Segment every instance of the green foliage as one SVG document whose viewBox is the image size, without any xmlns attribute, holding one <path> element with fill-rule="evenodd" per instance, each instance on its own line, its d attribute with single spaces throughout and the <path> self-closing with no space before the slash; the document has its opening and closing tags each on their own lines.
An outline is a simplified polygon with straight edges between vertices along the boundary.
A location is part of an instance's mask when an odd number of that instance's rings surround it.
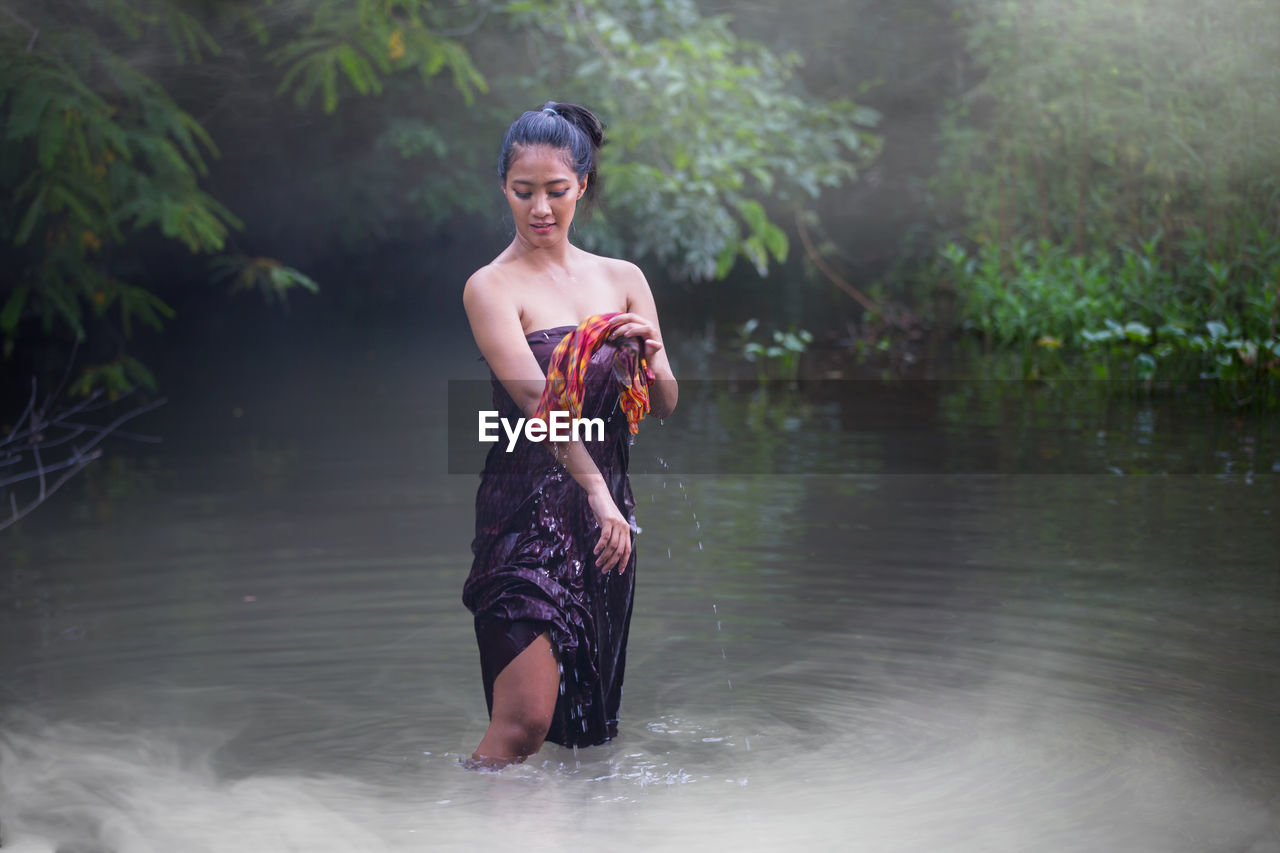
<svg viewBox="0 0 1280 853">
<path fill-rule="evenodd" d="M 123 355 L 112 361 L 104 364 L 91 365 L 85 369 L 71 389 L 72 393 L 82 396 L 86 396 L 101 388 L 112 401 L 140 386 L 152 391 L 158 390 L 154 374 L 143 364 L 132 356 Z"/>
<path fill-rule="evenodd" d="M 601 171 L 608 188 L 608 210 L 582 236 L 593 248 L 657 260 L 690 278 L 724 277 L 741 257 L 762 273 L 789 254 L 789 238 L 772 218 L 809 205 L 822 191 L 849 181 L 878 148 L 874 112 L 843 101 L 823 103 L 804 96 L 794 77 L 799 61 L 734 34 L 726 18 L 702 15 L 692 0 L 513 0 L 462 7 L 425 0 L 318 0 L 289 4 L 250 0 L 211 4 L 201 0 L 72 0 L 55 4 L 16 0 L 0 18 L 0 188 L 0 240 L 8 271 L 0 280 L 0 327 L 6 355 L 32 328 L 84 337 L 104 323 L 124 342 L 138 324 L 158 329 L 173 312 L 164 302 L 117 271 L 137 267 L 139 242 L 157 235 L 194 253 L 221 256 L 242 221 L 202 187 L 219 147 L 199 120 L 169 93 L 190 79 L 225 82 L 273 73 L 272 90 L 300 110 L 356 109 L 356 121 L 325 126 L 307 142 L 326 172 L 312 175 L 315 196 L 293 199 L 302 221 L 317 231 L 338 234 L 347 246 L 390 238 L 398 217 L 409 231 L 497 203 L 488 178 L 500 130 L 518 112 L 550 95 L 588 103 L 612 125 Z M 277 260 L 232 254 L 214 259 L 213 275 L 278 302 L 295 289 L 316 290 L 314 280 Z M 85 375 L 122 388 L 142 375 L 119 360 Z M 370 105 L 347 105 L 354 94 Z M 452 86 L 434 85 L 446 73 Z M 514 40 L 524 49 L 511 59 Z"/>
<path fill-rule="evenodd" d="M 754 339 L 755 332 L 759 327 L 759 321 L 754 317 L 744 323 L 738 331 L 743 358 L 757 366 L 757 378 L 762 382 L 768 379 L 777 379 L 795 382 L 799 378 L 800 359 L 814 339 L 813 334 L 806 330 L 774 330 L 768 340 L 763 343 Z"/>
<path fill-rule="evenodd" d="M 772 261 L 786 260 L 787 234 L 769 219 L 766 205 L 787 214 L 811 204 L 823 191 L 850 181 L 878 151 L 879 139 L 867 131 L 879 121 L 875 112 L 846 101 L 817 102 L 800 94 L 794 79 L 799 57 L 777 55 L 762 45 L 736 36 L 725 17 L 703 16 L 691 0 L 548 0 L 509 4 L 510 25 L 541 37 L 529 39 L 535 75 L 524 73 L 496 88 L 518 92 L 526 104 L 538 100 L 539 94 L 564 88 L 612 122 L 601 172 L 611 213 L 586 234 L 590 246 L 655 258 L 681 277 L 700 279 L 723 277 L 741 256 L 763 274 Z M 567 79 L 555 69 L 570 68 Z"/>
<path fill-rule="evenodd" d="M 1088 259 L 1047 243 L 1036 246 L 1026 244 L 1004 255 L 993 247 L 984 247 L 972 255 L 953 242 L 942 248 L 942 274 L 951 281 L 961 300 L 962 329 L 979 333 L 994 343 L 1021 344 L 1048 337 L 1064 341 L 1107 316 L 1118 316 L 1126 302 L 1124 289 L 1115 285 L 1111 260 L 1102 252 Z M 1141 280 L 1129 284 L 1142 284 Z"/>
<path fill-rule="evenodd" d="M 314 293 L 319 291 L 319 285 L 308 276 L 271 258 L 252 258 L 241 255 L 227 255 L 214 259 L 211 265 L 215 279 L 230 279 L 229 291 L 233 293 L 244 291 L 257 290 L 267 303 L 287 303 L 288 291 L 298 288 Z"/>
<path fill-rule="evenodd" d="M 454 84 L 470 103 L 475 93 L 487 91 L 487 82 L 474 65 L 466 49 L 456 40 L 439 34 L 440 4 L 425 0 L 356 0 L 345 3 L 312 3 L 301 33 L 270 53 L 270 60 L 285 69 L 276 93 L 292 93 L 295 104 L 305 107 L 319 91 L 325 113 L 336 112 L 342 81 L 359 95 L 381 94 L 384 76 L 412 70 L 426 83 L 446 68 L 451 72 Z"/>
<path fill-rule="evenodd" d="M 6 357 L 12 353 L 24 316 L 36 317 L 47 334 L 56 323 L 83 339 L 89 318 L 111 319 L 128 338 L 137 322 L 158 329 L 173 311 L 152 293 L 113 276 L 110 261 L 134 236 L 151 227 L 194 252 L 218 251 L 239 220 L 198 186 L 207 169 L 205 158 L 218 152 L 204 128 L 153 79 L 137 68 L 99 34 L 94 24 L 115 23 L 124 37 L 137 37 L 155 27 L 163 27 L 179 59 L 198 59 L 214 49 L 209 35 L 193 16 L 170 4 L 150 4 L 148 12 L 120 2 L 85 3 L 81 15 L 61 22 L 50 7 L 23 7 L 21 19 L 37 28 L 32 36 L 9 17 L 0 33 L 6 46 L 0 57 L 0 114 L 5 115 L 5 132 L 0 141 L 0 184 L 9 192 L 0 206 L 0 231 L 10 272 L 0 282 L 0 325 Z M 149 380 L 149 374 L 129 359 L 88 371 L 81 379 L 98 379 L 115 392 Z"/>
<path fill-rule="evenodd" d="M 1001 5 L 962 0 L 960 17 L 980 79 L 952 107 L 944 130 L 945 154 L 934 187 L 940 201 L 953 201 L 969 251 L 954 242 L 944 247 L 932 278 L 952 284 L 961 300 L 961 323 L 993 344 L 1020 350 L 1025 376 L 1063 371 L 1071 357 L 1083 357 L 1090 375 L 1158 381 L 1175 375 L 1240 380 L 1275 397 L 1278 387 L 1269 363 L 1280 295 L 1280 67 L 1273 60 L 1280 37 L 1280 18 L 1262 0 L 1236 0 L 1210 8 L 1198 0 L 1070 3 L 1048 0 Z M 1203 335 L 1209 328 L 1233 329 L 1233 335 Z"/>
<path fill-rule="evenodd" d="M 1119 243 L 1135 244 L 1158 228 L 1168 237 L 1167 250 L 1197 228 L 1211 257 L 1235 254 L 1246 230 L 1267 217 L 1275 224 L 1280 156 L 1280 66 L 1274 59 L 1280 40 L 1280 18 L 1267 0 L 1232 0 L 1210 6 L 1201 0 L 1134 0 L 1124 3 L 1035 0 L 1005 4 L 963 0 L 960 5 L 971 58 L 981 77 L 953 107 L 945 134 L 947 148 L 936 189 L 958 202 L 975 240 L 1009 245 L 1031 237 L 1071 246 L 1078 252 Z"/>
<path fill-rule="evenodd" d="M 1154 329 L 1134 320 L 1124 324 L 1108 319 L 1102 328 L 1082 332 L 1085 348 L 1101 357 L 1091 360 L 1094 378 L 1109 379 L 1124 371 L 1145 382 L 1191 378 L 1223 380 L 1224 399 L 1233 403 L 1263 401 L 1276 404 L 1280 390 L 1280 338 L 1248 339 L 1219 321 L 1205 323 L 1203 332 L 1195 332 L 1178 324 L 1166 324 Z"/>
<path fill-rule="evenodd" d="M 1163 266 L 1158 240 L 1149 240 L 1138 249 L 1124 249 L 1112 255 L 1100 251 L 1089 259 L 1048 243 L 1025 244 L 1006 253 L 987 245 L 972 255 L 953 242 L 942 249 L 937 276 L 950 281 L 961 299 L 962 328 L 981 335 L 988 343 L 1012 347 L 1023 352 L 1022 374 L 1028 378 L 1070 373 L 1063 355 L 1083 355 L 1086 374 L 1097 379 L 1132 378 L 1147 381 L 1193 378 L 1230 380 L 1232 399 L 1258 394 L 1280 400 L 1280 336 L 1276 335 L 1280 311 L 1280 260 L 1260 246 L 1244 254 L 1265 260 L 1268 266 L 1240 267 L 1204 260 L 1199 267 Z M 1187 244 L 1183 249 L 1189 257 L 1203 256 L 1203 250 Z"/>
</svg>

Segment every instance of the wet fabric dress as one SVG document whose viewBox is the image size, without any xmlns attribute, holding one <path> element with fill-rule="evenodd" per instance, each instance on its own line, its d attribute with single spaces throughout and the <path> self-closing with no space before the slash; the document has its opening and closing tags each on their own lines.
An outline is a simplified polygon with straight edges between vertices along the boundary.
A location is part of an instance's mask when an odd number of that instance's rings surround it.
<svg viewBox="0 0 1280 853">
<path fill-rule="evenodd" d="M 601 531 L 583 489 L 553 457 L 546 444 L 521 438 L 509 453 L 505 437 L 490 448 L 477 494 L 473 565 L 463 588 L 463 602 L 474 615 L 486 700 L 491 714 L 493 681 L 509 662 L 542 632 L 548 632 L 562 664 L 561 692 L 547 740 L 566 746 L 593 746 L 616 736 L 635 581 L 635 548 L 624 571 L 599 572 L 592 553 Z M 590 357 L 585 375 L 582 418 L 600 418 L 605 424 L 604 439 L 583 441 L 623 516 L 631 522 L 633 546 L 635 536 L 634 501 L 627 475 L 630 439 L 629 421 L 619 405 L 618 372 L 632 353 L 626 346 L 606 342 Z M 545 374 L 555 346 L 576 327 L 564 326 L 529 333 L 525 338 Z M 492 376 L 493 408 L 512 423 L 524 416 L 496 378 Z"/>
</svg>

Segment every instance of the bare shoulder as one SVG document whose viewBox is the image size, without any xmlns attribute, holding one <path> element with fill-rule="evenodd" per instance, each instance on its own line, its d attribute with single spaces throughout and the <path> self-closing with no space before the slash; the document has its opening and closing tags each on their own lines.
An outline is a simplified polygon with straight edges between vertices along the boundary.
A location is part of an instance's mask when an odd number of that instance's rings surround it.
<svg viewBox="0 0 1280 853">
<path fill-rule="evenodd" d="M 649 282 L 639 266 L 630 261 L 613 258 L 600 258 L 605 277 L 620 297 L 626 311 L 636 312 L 657 323 L 657 311 L 653 294 Z"/>
<path fill-rule="evenodd" d="M 648 291 L 648 285 L 644 275 L 639 266 L 627 260 L 602 256 L 593 256 L 592 261 L 599 271 L 601 279 L 629 299 L 634 294 Z"/>
<path fill-rule="evenodd" d="M 463 292 L 491 290 L 501 286 L 501 282 L 505 277 L 499 265 L 491 263 L 476 270 L 468 279 Z"/>
<path fill-rule="evenodd" d="M 468 279 L 463 290 L 463 303 L 469 309 L 490 307 L 497 303 L 507 301 L 507 277 L 500 265 L 491 263 L 475 271 Z"/>
<path fill-rule="evenodd" d="M 611 279 L 618 281 L 625 281 L 632 282 L 645 279 L 639 266 L 628 260 L 600 256 L 599 261 Z"/>
</svg>

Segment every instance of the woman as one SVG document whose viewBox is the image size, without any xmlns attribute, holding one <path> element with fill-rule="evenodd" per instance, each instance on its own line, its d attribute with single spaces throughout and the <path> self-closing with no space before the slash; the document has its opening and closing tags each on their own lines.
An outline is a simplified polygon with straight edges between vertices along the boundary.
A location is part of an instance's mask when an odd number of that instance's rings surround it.
<svg viewBox="0 0 1280 853">
<path fill-rule="evenodd" d="M 478 490 L 474 562 L 462 598 L 473 614 L 491 723 L 472 757 L 472 766 L 501 767 L 536 753 L 545 739 L 567 746 L 595 745 L 615 736 L 634 586 L 634 503 L 627 476 L 630 424 L 619 407 L 620 384 L 641 355 L 653 374 L 648 390 L 651 415 L 666 418 L 676 406 L 677 388 L 663 345 L 653 297 L 642 272 L 632 263 L 594 255 L 572 245 L 568 238 L 578 202 L 596 189 L 596 157 L 604 138 L 601 122 L 585 107 L 552 102 L 521 115 L 506 131 L 499 157 L 499 178 L 515 223 L 516 236 L 505 250 L 467 281 L 463 298 L 473 335 L 493 374 L 495 408 L 510 421 L 537 414 L 553 352 L 566 335 L 575 346 L 584 339 L 587 319 L 608 327 L 608 336 L 586 362 L 582 417 L 599 417 L 606 423 L 604 437 L 553 443 L 522 441 L 509 453 L 504 440 L 492 446 Z"/>
</svg>

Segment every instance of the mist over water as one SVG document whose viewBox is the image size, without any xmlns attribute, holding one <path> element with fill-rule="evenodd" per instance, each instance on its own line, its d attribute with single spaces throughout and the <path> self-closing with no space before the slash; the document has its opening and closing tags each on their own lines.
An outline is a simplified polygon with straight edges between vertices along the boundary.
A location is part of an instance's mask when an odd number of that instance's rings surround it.
<svg viewBox="0 0 1280 853">
<path fill-rule="evenodd" d="M 439 342 L 380 340 L 356 359 L 307 349 L 231 389 L 210 385 L 167 411 L 158 459 L 130 458 L 113 501 L 91 488 L 47 507 L 5 545 L 0 603 L 0 830 L 5 851 L 390 851 L 495 849 L 989 851 L 1280 851 L 1280 687 L 1274 674 L 1280 589 L 1274 565 L 1275 445 L 1252 443 L 1253 476 L 1225 463 L 1220 474 L 1169 476 L 823 475 L 825 455 L 842 450 L 840 428 L 815 418 L 788 433 L 806 470 L 777 475 L 647 474 L 633 477 L 640 527 L 637 597 L 619 739 L 576 752 L 549 744 L 527 764 L 491 774 L 460 769 L 487 723 L 469 614 L 462 607 L 476 477 L 444 473 L 445 439 L 432 402 L 447 380 L 483 371 L 461 346 L 455 363 L 441 362 Z M 633 452 L 655 458 L 693 441 L 711 413 L 690 408 L 661 426 L 647 421 Z M 994 446 L 1014 440 L 996 424 L 973 423 Z M 869 442 L 865 431 L 846 440 L 894 454 L 894 442 Z M 883 423 L 883 439 L 904 430 L 922 425 Z"/>
<path fill-rule="evenodd" d="M 218 775 L 196 743 L 174 743 L 169 736 L 63 724 L 28 735 L 8 735 L 5 754 L 6 850 L 359 850 L 500 849 L 516 843 L 533 850 L 555 850 L 578 844 L 610 844 L 619 849 L 776 849 L 794 843 L 817 849 L 966 851 L 1023 849 L 1177 851 L 1274 849 L 1274 813 L 1264 804 L 1225 788 L 1185 756 L 1170 755 L 1165 737 L 1152 733 L 1117 734 L 1114 726 L 1050 705 L 1038 723 L 992 712 L 991 702 L 1026 703 L 1013 688 L 979 702 L 924 715 L 916 703 L 867 708 L 850 720 L 835 707 L 806 709 L 810 721 L 845 733 L 818 747 L 785 726 L 719 714 L 704 723 L 658 720 L 620 744 L 575 757 L 558 750 L 500 774 L 468 774 L 456 767 L 453 756 L 417 756 L 372 782 L 356 774 L 257 773 L 242 777 Z M 754 732 L 751 753 L 744 752 L 745 731 Z"/>
<path fill-rule="evenodd" d="M 457 100 L 441 91 L 398 93 L 391 112 L 343 113 L 340 132 L 275 95 L 280 81 L 247 32 L 214 29 L 227 61 L 175 70 L 164 38 L 118 45 L 129 66 L 170 81 L 225 153 L 204 186 L 250 224 L 241 247 L 306 271 L 359 307 L 429 288 L 456 326 L 444 334 L 404 333 L 418 315 L 368 334 L 271 316 L 271 345 L 245 341 L 245 327 L 191 287 L 187 256 L 151 273 L 181 314 L 154 358 L 171 403 L 138 428 L 165 436 L 160 448 L 116 448 L 19 528 L 0 533 L 0 850 L 4 853 L 325 853 L 511 849 L 1081 853 L 1280 853 L 1280 591 L 1276 431 L 1167 407 L 1002 419 L 1017 402 L 918 410 L 865 400 L 770 421 L 750 402 L 690 393 L 667 425 L 645 422 L 637 446 L 638 586 L 619 739 L 578 752 L 549 744 L 526 764 L 490 774 L 460 768 L 487 725 L 470 617 L 461 605 L 477 477 L 450 472 L 443 403 L 448 379 L 485 380 L 453 291 L 512 235 L 503 209 L 480 235 L 460 211 L 501 203 L 497 195 L 449 199 L 476 128 L 440 122 L 451 153 L 412 162 L 376 145 L 391 114 L 438 121 Z M 884 107 L 885 155 L 863 180 L 826 197 L 829 230 L 859 275 L 891 265 L 903 233 L 933 219 L 910 189 L 935 176 L 943 104 L 992 80 L 1009 82 L 981 97 L 1021 109 L 1006 166 L 1086 176 L 1116 223 L 1129 222 L 1129 183 L 1100 183 L 1113 169 L 1133 176 L 1133 220 L 1154 233 L 1170 196 L 1189 194 L 1183 215 L 1228 215 L 1277 172 L 1276 61 L 1264 3 L 1067 4 L 1046 0 L 1018 5 L 963 3 L 977 22 L 1018 27 L 1005 78 L 969 60 L 950 8 L 879 3 L 850 27 L 823 27 L 827 6 L 733 8 L 760 36 L 809 56 L 805 88 Z M 741 266 L 755 294 L 727 308 L 789 322 L 805 311 L 826 322 L 847 309 Z M 1076 177 L 1058 182 L 1064 203 L 1027 171 L 1020 199 L 1063 206 L 1055 228 L 1109 220 L 1079 213 Z M 475 50 L 495 80 L 526 72 L 531 53 L 501 30 Z M 355 246 L 378 273 L 330 283 L 316 267 Z M 267 24 L 299 33 L 315 3 L 277 0 Z M 708 221 L 662 209 L 630 213 L 642 223 Z M 182 322 L 204 326 L 206 352 L 183 340 Z M 1063 475 L 1030 475 L 1024 459 L 1050 460 Z M 445 223 L 425 228 L 414 193 Z M 979 156 L 996 155 L 995 137 L 974 135 Z M 463 3 L 448 28 L 471 26 L 474 12 Z M 1003 185 L 964 167 L 961 183 Z M 482 149 L 486 191 L 494 152 Z M 152 264 L 143 248 L 124 263 Z"/>
</svg>

